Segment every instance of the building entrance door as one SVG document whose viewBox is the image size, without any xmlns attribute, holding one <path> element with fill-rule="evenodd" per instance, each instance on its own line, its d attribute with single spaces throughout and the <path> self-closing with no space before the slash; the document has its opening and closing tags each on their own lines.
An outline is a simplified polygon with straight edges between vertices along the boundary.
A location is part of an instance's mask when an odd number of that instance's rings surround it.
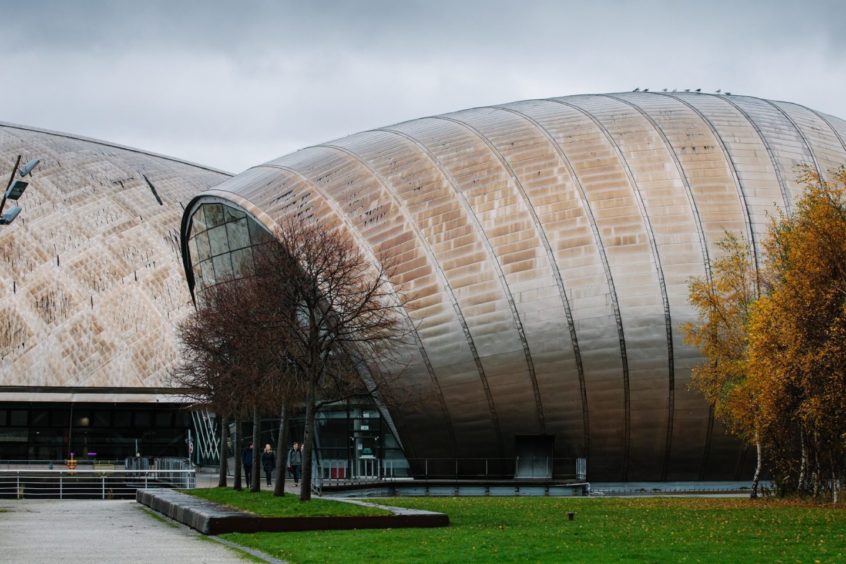
<svg viewBox="0 0 846 564">
<path fill-rule="evenodd" d="M 368 409 L 362 409 L 360 417 L 354 420 L 355 456 L 355 473 L 357 478 L 368 480 L 378 479 L 380 475 L 380 451 L 381 419 L 378 414 Z"/>
<path fill-rule="evenodd" d="M 554 437 L 549 435 L 537 435 L 535 436 L 515 436 L 515 451 L 517 458 L 515 479 L 552 479 Z"/>
</svg>

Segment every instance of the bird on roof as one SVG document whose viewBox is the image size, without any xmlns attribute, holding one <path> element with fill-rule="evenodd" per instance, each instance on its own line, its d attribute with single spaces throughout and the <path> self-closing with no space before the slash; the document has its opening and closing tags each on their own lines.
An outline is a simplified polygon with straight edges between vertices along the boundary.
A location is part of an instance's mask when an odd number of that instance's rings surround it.
<svg viewBox="0 0 846 564">
<path fill-rule="evenodd" d="M 644 92 L 648 92 L 649 90 L 648 88 L 644 88 L 643 91 Z"/>
<path fill-rule="evenodd" d="M 634 90 L 633 88 L 633 92 L 639 92 L 640 90 L 639 86 L 638 88 L 637 86 Z"/>
<path fill-rule="evenodd" d="M 721 89 L 717 89 L 716 92 L 716 93 L 720 94 L 718 93 L 721 93 Z"/>
<path fill-rule="evenodd" d="M 701 92 L 701 88 L 698 88 L 694 91 L 698 92 Z"/>
<path fill-rule="evenodd" d="M 690 92 L 690 91 L 689 87 L 688 89 L 685 89 L 685 92 Z"/>
</svg>

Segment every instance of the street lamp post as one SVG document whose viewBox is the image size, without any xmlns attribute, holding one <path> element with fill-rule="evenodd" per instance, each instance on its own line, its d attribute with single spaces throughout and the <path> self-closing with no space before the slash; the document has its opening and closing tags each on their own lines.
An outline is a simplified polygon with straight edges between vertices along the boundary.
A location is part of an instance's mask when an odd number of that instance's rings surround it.
<svg viewBox="0 0 846 564">
<path fill-rule="evenodd" d="M 20 206 L 15 205 L 4 213 L 3 210 L 7 200 L 17 202 L 23 194 L 29 183 L 23 180 L 15 179 L 15 173 L 18 173 L 22 178 L 31 174 L 34 169 L 40 162 L 38 159 L 33 159 L 27 162 L 24 166 L 20 167 L 21 156 L 19 155 L 12 171 L 0 204 L 0 225 L 6 225 L 11 224 L 21 211 Z"/>
</svg>

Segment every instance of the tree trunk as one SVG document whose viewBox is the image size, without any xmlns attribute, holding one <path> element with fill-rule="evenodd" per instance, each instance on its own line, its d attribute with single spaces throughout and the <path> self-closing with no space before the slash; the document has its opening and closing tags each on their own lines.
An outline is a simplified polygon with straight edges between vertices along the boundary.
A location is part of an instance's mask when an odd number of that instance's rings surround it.
<svg viewBox="0 0 846 564">
<path fill-rule="evenodd" d="M 289 411 L 287 399 L 282 405 L 280 417 L 280 426 L 278 436 L 276 451 L 276 465 L 274 475 L 274 496 L 283 496 L 286 476 L 287 460 L 287 453 L 290 430 L 289 424 Z"/>
<path fill-rule="evenodd" d="M 751 499 L 756 499 L 758 495 L 760 475 L 762 464 L 762 449 L 759 435 L 757 429 L 755 432 L 755 442 L 757 458 L 756 461 L 756 467 L 753 479 L 751 495 L 750 494 Z"/>
<path fill-rule="evenodd" d="M 316 383 L 313 378 L 309 378 L 308 390 L 306 397 L 306 404 L 305 425 L 302 448 L 302 471 L 301 482 L 300 501 L 310 501 L 311 497 L 312 473 L 312 451 L 315 416 L 315 403 Z"/>
<path fill-rule="evenodd" d="M 263 450 L 260 444 L 260 428 L 261 420 L 258 408 L 255 404 L 253 407 L 253 425 L 252 440 L 253 446 L 252 459 L 253 459 L 250 488 L 251 492 L 256 492 L 260 491 L 262 469 L 261 462 L 261 453 Z"/>
<path fill-rule="evenodd" d="M 227 418 L 223 416 L 219 416 L 220 426 L 221 424 L 220 433 L 219 464 L 219 476 L 218 487 L 227 487 L 227 448 L 228 422 Z"/>
<path fill-rule="evenodd" d="M 235 466 L 234 473 L 234 482 L 233 489 L 238 491 L 242 490 L 241 474 L 242 470 L 240 436 L 241 436 L 240 427 L 240 421 L 236 418 L 233 429 L 233 446 Z"/>
<path fill-rule="evenodd" d="M 806 489 L 805 480 L 806 482 L 807 460 L 807 453 L 803 431 L 800 427 L 800 445 L 801 453 L 800 468 L 798 482 L 798 490 L 800 494 L 804 493 Z"/>
</svg>

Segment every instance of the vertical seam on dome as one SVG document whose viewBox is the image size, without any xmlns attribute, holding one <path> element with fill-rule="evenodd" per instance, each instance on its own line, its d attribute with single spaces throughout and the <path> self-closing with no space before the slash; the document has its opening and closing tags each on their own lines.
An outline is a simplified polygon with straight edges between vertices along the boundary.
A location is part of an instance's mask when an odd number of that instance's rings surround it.
<svg viewBox="0 0 846 564">
<path fill-rule="evenodd" d="M 842 136 L 839 132 L 834 126 L 827 118 L 824 114 L 806 106 L 793 102 L 780 102 L 778 103 L 786 103 L 800 107 L 806 110 L 815 115 L 815 116 L 826 124 L 838 140 L 842 147 L 845 153 L 846 151 L 846 142 Z"/>
<path fill-rule="evenodd" d="M 371 244 L 367 242 L 354 226 L 350 223 L 346 215 L 336 202 L 320 189 L 317 184 L 296 169 L 286 166 L 273 163 L 267 163 L 259 166 L 277 169 L 288 172 L 300 178 L 316 192 L 328 204 L 330 208 L 347 227 L 353 236 L 366 251 L 371 261 L 375 264 L 379 262 L 376 257 Z M 405 307 L 401 307 L 403 314 L 412 330 L 420 353 L 438 396 L 439 402 L 447 421 L 448 431 L 452 445 L 452 452 L 457 455 L 457 441 L 452 417 L 447 406 L 440 382 L 432 365 L 416 326 L 407 311 Z M 389 281 L 393 293 L 399 302 L 398 293 L 393 283 Z"/>
<path fill-rule="evenodd" d="M 459 190 L 458 184 L 454 177 L 444 167 L 439 158 L 420 142 L 415 140 L 436 163 L 438 167 L 453 189 L 458 199 L 468 216 L 476 227 L 487 252 L 496 270 L 502 289 L 510 308 L 514 325 L 520 339 L 534 396 L 537 418 L 542 433 L 546 433 L 546 427 L 541 398 L 533 360 L 523 324 L 515 301 L 500 261 L 478 217 L 463 192 Z M 461 123 L 453 119 L 442 116 L 434 116 L 428 119 L 447 121 L 461 125 Z"/>
<path fill-rule="evenodd" d="M 483 142 L 497 159 L 510 176 L 530 216 L 536 233 L 544 246 L 553 276 L 556 282 L 565 312 L 566 317 L 571 323 L 572 317 L 569 313 L 569 304 L 566 297 L 563 282 L 549 242 L 545 232 L 542 227 L 534 207 L 528 197 L 522 184 L 511 166 L 502 154 L 484 134 L 476 128 L 465 122 L 451 117 L 439 116 L 438 118 L 456 123 L 471 132 Z M 541 396 L 535 375 L 532 360 L 532 373 L 536 404 L 541 422 L 542 429 L 546 433 L 546 426 Z"/>
<path fill-rule="evenodd" d="M 708 128 L 720 147 L 721 151 L 729 166 L 729 170 L 733 178 L 740 203 L 745 225 L 750 242 L 750 250 L 756 275 L 756 291 L 760 293 L 760 285 L 758 257 L 758 252 L 745 191 L 736 166 L 732 156 L 715 126 L 705 114 L 692 104 L 678 96 L 666 93 L 650 92 L 650 94 L 662 96 L 675 100 L 693 111 Z M 706 431 L 705 446 L 706 452 L 710 453 L 713 434 Z M 713 428 L 713 412 L 709 409 L 708 430 Z M 703 459 L 699 472 L 704 472 L 705 459 Z"/>
<path fill-rule="evenodd" d="M 715 126 L 705 114 L 686 100 L 668 93 L 650 92 L 650 94 L 666 97 L 677 101 L 690 109 L 706 124 L 721 150 L 728 165 L 729 171 L 734 181 L 743 216 L 748 238 L 750 242 L 750 249 L 756 276 L 756 292 L 760 294 L 759 260 L 756 240 L 752 226 L 748 203 L 744 187 L 739 175 L 736 164 L 732 156 Z"/>
<path fill-rule="evenodd" d="M 656 131 L 664 144 L 665 148 L 672 158 L 682 181 L 685 193 L 693 215 L 705 269 L 705 273 L 709 283 L 711 279 L 711 265 L 700 214 L 694 198 L 688 176 L 672 144 L 669 140 L 661 126 L 646 111 L 635 103 L 615 95 L 605 95 L 608 97 L 628 105 L 639 113 Z M 672 445 L 674 418 L 675 400 L 674 395 L 675 389 L 674 375 L 670 382 L 668 413 L 668 423 L 665 452 L 665 457 L 661 480 L 666 480 L 668 475 Z"/>
<path fill-rule="evenodd" d="M 806 109 L 811 112 L 824 122 L 831 130 L 839 141 L 846 154 L 846 142 L 843 137 L 840 133 L 826 116 L 820 112 L 807 107 L 800 104 L 795 104 Z"/>
<path fill-rule="evenodd" d="M 466 338 L 476 365 L 485 394 L 494 427 L 498 440 L 501 454 L 504 450 L 504 443 L 499 419 L 484 369 L 468 325 L 452 288 L 439 262 L 418 226 L 399 198 L 392 190 L 389 183 L 374 169 L 367 164 L 362 157 L 343 147 L 330 144 L 323 144 L 313 146 L 331 149 L 347 155 L 366 169 L 382 186 L 386 193 L 393 198 L 404 219 L 412 229 L 420 242 L 427 256 L 434 266 L 443 285 L 446 290 Z"/>
<path fill-rule="evenodd" d="M 784 116 L 796 131 L 808 151 L 821 182 L 823 179 L 823 172 L 819 165 L 818 161 L 811 145 L 799 126 L 791 116 L 782 108 L 775 103 L 769 100 L 750 96 L 750 98 L 760 100 L 771 106 Z"/>
<path fill-rule="evenodd" d="M 711 266 L 709 253 L 707 247 L 706 238 L 700 214 L 693 193 L 689 178 L 680 160 L 676 151 L 663 129 L 646 110 L 634 103 L 620 96 L 611 94 L 599 95 L 617 100 L 630 106 L 643 116 L 652 126 L 661 138 L 675 165 L 680 175 L 685 191 L 686 196 L 694 218 L 697 234 L 704 263 L 706 276 L 709 281 L 711 278 Z"/>
<path fill-rule="evenodd" d="M 777 178 L 782 196 L 787 212 L 791 214 L 792 208 L 792 199 L 782 174 L 772 146 L 755 120 L 742 107 L 727 96 L 720 96 L 708 93 L 704 94 L 724 101 L 737 110 L 749 123 L 754 129 L 762 142 L 769 157 Z"/>
<path fill-rule="evenodd" d="M 619 145 L 609 131 L 599 119 L 587 110 L 575 104 L 551 98 L 550 101 L 575 109 L 589 118 L 600 131 L 613 148 L 619 161 L 623 168 L 633 193 L 637 207 L 644 225 L 649 242 L 654 266 L 658 279 L 664 314 L 668 356 L 668 378 L 670 382 L 674 382 L 674 366 L 673 343 L 671 313 L 660 256 L 652 227 L 638 183 Z M 627 475 L 630 453 L 630 427 L 627 436 L 625 472 L 624 476 L 627 480 Z"/>
<path fill-rule="evenodd" d="M 530 379 L 537 402 L 539 392 L 532 357 L 518 311 L 500 263 L 478 218 L 463 193 L 459 190 L 457 181 L 445 168 L 438 157 L 424 144 L 412 136 L 404 132 L 389 128 L 379 130 L 393 133 L 402 137 L 415 144 L 432 162 L 450 186 L 461 206 L 476 228 L 476 232 L 495 268 L 502 289 L 512 314 L 512 319 L 518 332 L 529 372 Z M 541 408 L 537 413 L 539 423 L 542 431 L 545 432 L 545 424 Z"/>
<path fill-rule="evenodd" d="M 612 310 L 617 328 L 623 373 L 624 393 L 624 424 L 627 429 L 630 419 L 628 396 L 629 392 L 629 375 L 626 345 L 618 297 L 610 267 L 597 223 L 583 186 L 569 158 L 559 144 L 548 130 L 536 120 L 530 116 L 517 110 L 509 108 L 508 111 L 520 116 L 527 120 L 545 136 L 561 161 L 565 165 L 581 199 L 593 236 L 607 282 L 612 306 Z M 587 406 L 586 391 L 583 404 Z M 628 457 L 624 453 L 624 458 Z"/>
<path fill-rule="evenodd" d="M 519 189 L 531 214 L 537 230 L 546 251 L 549 263 L 558 288 L 565 314 L 575 359 L 580 390 L 580 400 L 582 411 L 584 448 L 586 453 L 590 451 L 590 433 L 589 414 L 586 395 L 586 387 L 583 362 L 572 310 L 566 292 L 566 287 L 552 247 L 535 209 L 513 169 L 509 163 L 504 162 L 504 158 L 500 152 L 491 148 L 507 168 Z M 493 108 L 515 115 L 524 121 L 528 120 L 533 125 L 531 119 L 517 111 L 501 106 L 493 106 Z M 551 142 L 547 136 L 547 142 Z"/>
</svg>

